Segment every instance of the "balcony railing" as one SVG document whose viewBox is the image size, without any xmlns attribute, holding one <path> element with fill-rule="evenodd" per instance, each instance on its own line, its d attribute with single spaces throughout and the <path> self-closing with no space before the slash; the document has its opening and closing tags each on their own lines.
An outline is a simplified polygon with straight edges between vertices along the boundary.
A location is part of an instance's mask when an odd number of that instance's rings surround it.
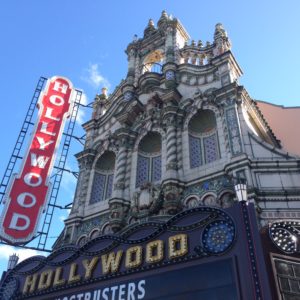
<svg viewBox="0 0 300 300">
<path fill-rule="evenodd" d="M 148 63 L 141 66 L 141 74 L 143 74 L 149 72 L 155 73 L 162 74 L 162 64 L 156 63 Z"/>
</svg>

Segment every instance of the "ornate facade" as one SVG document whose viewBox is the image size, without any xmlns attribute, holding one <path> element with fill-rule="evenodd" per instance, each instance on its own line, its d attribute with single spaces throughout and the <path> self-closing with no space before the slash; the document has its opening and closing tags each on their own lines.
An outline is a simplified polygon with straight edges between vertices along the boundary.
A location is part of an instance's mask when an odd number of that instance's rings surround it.
<svg viewBox="0 0 300 300">
<path fill-rule="evenodd" d="M 126 50 L 128 61 L 128 74 L 108 97 L 105 90 L 95 98 L 92 119 L 83 125 L 86 132 L 86 142 L 83 151 L 77 154 L 80 171 L 73 207 L 60 237 L 54 247 L 71 244 L 80 245 L 101 234 L 121 232 L 134 224 L 155 220 L 168 220 L 170 216 L 192 207 L 209 206 L 220 208 L 229 208 L 236 199 L 234 193 L 233 178 L 243 178 L 247 180 L 249 200 L 255 204 L 258 222 L 261 227 L 277 219 L 299 220 L 300 216 L 300 159 L 283 147 L 255 102 L 238 82 L 242 72 L 231 51 L 231 43 L 221 23 L 216 25 L 212 43 L 190 41 L 189 35 L 178 19 L 172 18 L 163 12 L 156 27 L 151 19 L 142 38 L 135 37 Z"/>
</svg>

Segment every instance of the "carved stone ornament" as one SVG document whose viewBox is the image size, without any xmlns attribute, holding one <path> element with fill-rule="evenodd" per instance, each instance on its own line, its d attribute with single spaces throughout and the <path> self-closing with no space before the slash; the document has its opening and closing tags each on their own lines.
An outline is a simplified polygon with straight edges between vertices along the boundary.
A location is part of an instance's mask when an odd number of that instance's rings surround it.
<svg viewBox="0 0 300 300">
<path fill-rule="evenodd" d="M 162 202 L 161 191 L 160 187 L 155 185 L 151 183 L 147 183 L 141 187 L 141 191 L 137 192 L 134 193 L 133 200 L 133 205 L 131 211 L 131 215 L 135 217 L 136 218 L 143 218 L 151 215 L 158 211 L 161 206 Z"/>
<path fill-rule="evenodd" d="M 110 213 L 109 220 L 109 224 L 113 232 L 116 232 L 123 228 L 128 211 L 130 203 L 129 202 L 122 199 L 121 199 L 114 198 L 109 200 L 109 207 Z"/>
<path fill-rule="evenodd" d="M 181 210 L 182 208 L 181 202 L 180 199 L 181 198 L 182 188 L 179 187 L 175 184 L 169 183 L 171 184 L 167 184 L 163 187 L 164 197 L 164 205 L 165 211 L 166 213 L 171 215 L 175 214 Z"/>
</svg>

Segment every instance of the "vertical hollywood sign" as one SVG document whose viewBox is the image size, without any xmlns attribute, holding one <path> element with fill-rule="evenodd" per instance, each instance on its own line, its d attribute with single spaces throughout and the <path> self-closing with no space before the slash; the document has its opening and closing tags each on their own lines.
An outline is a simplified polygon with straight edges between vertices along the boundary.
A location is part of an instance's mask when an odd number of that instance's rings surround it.
<svg viewBox="0 0 300 300">
<path fill-rule="evenodd" d="M 58 77 L 52 77 L 48 83 L 45 92 L 41 94 L 39 101 L 39 114 L 37 122 L 27 153 L 23 159 L 23 164 L 20 173 L 14 176 L 5 196 L 5 205 L 0 222 L 0 237 L 12 244 L 25 243 L 31 240 L 36 232 L 39 218 L 47 202 L 47 196 L 49 188 L 48 183 L 48 178 L 51 171 L 54 160 L 55 153 L 63 130 L 64 122 L 72 107 L 71 98 L 72 90 L 72 86 L 71 82 L 64 78 Z"/>
</svg>

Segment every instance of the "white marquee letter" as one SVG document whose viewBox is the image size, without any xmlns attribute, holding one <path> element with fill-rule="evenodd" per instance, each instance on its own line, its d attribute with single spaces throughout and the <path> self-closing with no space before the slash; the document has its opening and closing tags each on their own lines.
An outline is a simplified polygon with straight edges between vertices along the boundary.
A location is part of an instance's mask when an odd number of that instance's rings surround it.
<svg viewBox="0 0 300 300">
<path fill-rule="evenodd" d="M 20 214 L 16 213 L 13 213 L 13 214 L 9 227 L 10 229 L 21 230 L 25 230 L 29 227 L 30 223 L 30 218 L 25 215 Z M 19 220 L 24 220 L 25 222 L 25 224 L 21 226 L 17 224 Z"/>
<path fill-rule="evenodd" d="M 50 124 L 46 122 L 42 122 L 42 124 L 40 132 L 53 136 L 57 135 L 56 134 L 56 133 L 51 132 L 47 130 L 48 124 Z"/>
<path fill-rule="evenodd" d="M 55 95 L 51 95 L 49 99 L 51 103 L 57 106 L 62 106 L 64 104 L 64 100 L 61 96 Z"/>
<path fill-rule="evenodd" d="M 42 178 L 41 178 L 40 174 L 31 172 L 29 173 L 27 173 L 24 177 L 24 182 L 28 185 L 34 187 L 35 187 L 39 186 L 42 182 Z M 32 179 L 34 176 L 37 180 L 37 182 L 32 182 Z"/>
<path fill-rule="evenodd" d="M 55 142 L 51 140 L 47 142 L 45 142 L 44 138 L 38 137 L 37 138 L 37 139 L 40 145 L 40 149 L 39 147 L 40 150 L 45 150 L 45 147 Z"/>
<path fill-rule="evenodd" d="M 34 206 L 36 203 L 36 198 L 33 194 L 25 192 L 23 193 L 22 193 L 17 197 L 17 201 L 19 205 L 25 208 L 29 208 Z M 31 199 L 31 203 L 25 203 L 25 199 L 26 197 L 30 197 Z"/>
<path fill-rule="evenodd" d="M 57 81 L 54 84 L 53 90 L 58 91 L 59 93 L 59 91 L 64 94 L 66 94 L 68 87 L 68 85 L 63 84 Z"/>
<path fill-rule="evenodd" d="M 46 117 L 52 120 L 59 121 L 60 119 L 61 118 L 57 118 L 53 116 L 52 117 L 53 108 L 47 107 L 46 111 L 45 116 Z"/>
<path fill-rule="evenodd" d="M 40 167 L 38 168 L 44 169 L 47 163 L 50 158 L 51 157 L 41 156 L 36 157 L 38 156 L 34 153 L 31 153 L 31 166 L 36 167 Z"/>
</svg>

